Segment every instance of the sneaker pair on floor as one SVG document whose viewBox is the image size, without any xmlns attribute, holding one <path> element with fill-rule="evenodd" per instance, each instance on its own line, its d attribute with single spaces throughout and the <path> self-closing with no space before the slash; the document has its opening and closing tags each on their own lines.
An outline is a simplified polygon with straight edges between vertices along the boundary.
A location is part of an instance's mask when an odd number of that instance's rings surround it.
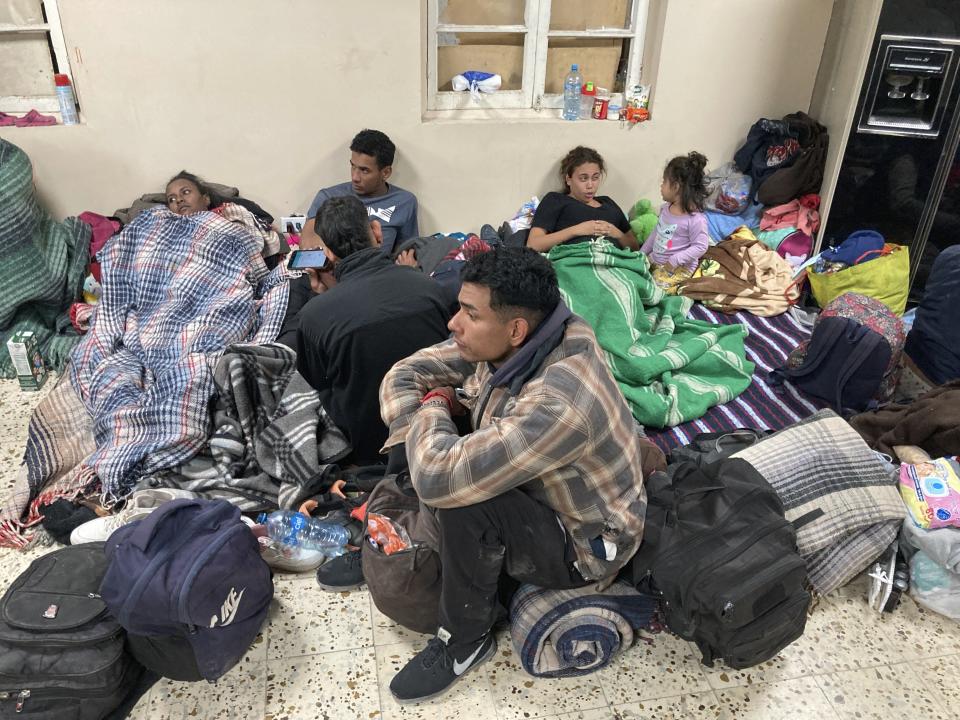
<svg viewBox="0 0 960 720">
<path fill-rule="evenodd" d="M 92 542 L 106 541 L 111 534 L 120 527 L 146 516 L 161 505 L 172 500 L 197 497 L 195 493 L 171 488 L 155 488 L 136 491 L 129 496 L 122 510 L 115 514 L 93 519 L 74 528 L 70 535 L 70 544 L 74 545 Z"/>
<path fill-rule="evenodd" d="M 868 603 L 870 607 L 880 613 L 888 613 L 893 611 L 897 606 L 903 593 L 907 591 L 909 586 L 909 569 L 898 552 L 898 542 L 895 541 L 884 554 L 872 567 L 868 575 L 871 580 L 871 585 L 868 597 Z"/>
</svg>

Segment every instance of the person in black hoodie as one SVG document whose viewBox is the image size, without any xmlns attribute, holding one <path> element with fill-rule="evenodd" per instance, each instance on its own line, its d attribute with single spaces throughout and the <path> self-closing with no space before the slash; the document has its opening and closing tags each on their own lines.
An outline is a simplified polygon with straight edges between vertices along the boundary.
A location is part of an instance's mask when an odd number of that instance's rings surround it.
<svg viewBox="0 0 960 720">
<path fill-rule="evenodd" d="M 319 294 L 308 301 L 299 312 L 296 345 L 299 372 L 319 393 L 324 408 L 351 443 L 354 451 L 346 461 L 362 465 L 381 463 L 380 451 L 388 432 L 381 419 L 378 392 L 383 377 L 396 362 L 425 347 L 441 342 L 448 337 L 449 304 L 440 285 L 414 268 L 399 265 L 380 251 L 382 236 L 378 221 L 369 221 L 365 207 L 356 197 L 344 196 L 326 200 L 316 215 L 316 231 L 330 264 L 321 270 L 307 270 L 312 291 Z"/>
</svg>

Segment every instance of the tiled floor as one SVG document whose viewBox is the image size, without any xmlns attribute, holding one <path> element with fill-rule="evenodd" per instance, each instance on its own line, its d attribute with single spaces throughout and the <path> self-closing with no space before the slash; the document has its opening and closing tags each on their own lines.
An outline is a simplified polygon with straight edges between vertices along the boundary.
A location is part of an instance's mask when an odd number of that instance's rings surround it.
<svg viewBox="0 0 960 720">
<path fill-rule="evenodd" d="M 667 634 L 657 636 L 653 645 L 636 645 L 603 671 L 577 679 L 536 680 L 523 672 L 505 634 L 495 658 L 468 676 L 445 698 L 420 706 L 398 706 L 387 689 L 391 677 L 426 639 L 394 625 L 374 608 L 366 591 L 331 594 L 320 591 L 310 575 L 277 577 L 275 603 L 266 627 L 244 660 L 216 685 L 161 682 L 136 707 L 133 718 L 239 718 L 302 719 L 461 718 L 473 720 L 617 720 L 689 718 L 788 718 L 792 720 L 950 718 L 960 715 L 960 626 L 906 601 L 892 616 L 881 618 L 866 607 L 864 583 L 854 583 L 820 602 L 808 623 L 806 634 L 777 659 L 746 671 L 702 667 L 693 646 Z M 0 489 L 9 488 L 23 447 L 28 415 L 39 396 L 19 392 L 15 383 L 0 380 Z M 24 553 L 0 549 L 0 589 L 44 550 Z"/>
</svg>

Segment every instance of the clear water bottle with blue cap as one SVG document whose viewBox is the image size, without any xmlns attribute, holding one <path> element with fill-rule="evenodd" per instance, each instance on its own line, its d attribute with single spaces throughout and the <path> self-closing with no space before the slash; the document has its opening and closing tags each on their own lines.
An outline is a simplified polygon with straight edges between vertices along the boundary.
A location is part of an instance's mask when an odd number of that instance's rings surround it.
<svg viewBox="0 0 960 720">
<path fill-rule="evenodd" d="M 266 524 L 268 536 L 273 540 L 289 546 L 321 551 L 327 556 L 335 556 L 343 553 L 350 537 L 348 529 L 335 523 L 325 522 L 291 510 L 278 510 L 268 516 L 261 514 L 259 522 Z"/>
<path fill-rule="evenodd" d="M 573 64 L 570 71 L 567 75 L 564 82 L 564 102 L 562 115 L 563 119 L 573 121 L 579 119 L 580 115 L 581 96 L 583 80 L 580 74 L 578 64 Z"/>
</svg>

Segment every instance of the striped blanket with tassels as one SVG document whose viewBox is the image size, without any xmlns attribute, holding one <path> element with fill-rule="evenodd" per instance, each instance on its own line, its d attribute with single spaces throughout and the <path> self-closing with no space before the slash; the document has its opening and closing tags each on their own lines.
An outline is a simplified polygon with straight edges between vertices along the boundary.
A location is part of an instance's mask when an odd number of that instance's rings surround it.
<svg viewBox="0 0 960 720">
<path fill-rule="evenodd" d="M 72 500 L 83 493 L 92 494 L 100 487 L 93 469 L 82 464 L 95 448 L 90 416 L 68 378 L 60 375 L 58 383 L 41 401 L 33 412 L 29 421 L 27 447 L 12 490 L 0 505 L 0 546 L 26 548 L 33 538 L 35 528 L 42 518 L 38 509 L 60 497 Z"/>
<path fill-rule="evenodd" d="M 608 665 L 618 652 L 631 646 L 642 631 L 659 632 L 662 627 L 658 598 L 637 592 L 632 586 L 616 582 L 600 594 L 592 584 L 576 589 L 554 590 L 543 589 L 528 584 L 521 586 L 512 599 L 510 607 L 510 631 L 513 645 L 523 667 L 529 674 L 539 677 L 566 677 L 584 675 L 597 671 Z"/>
</svg>

